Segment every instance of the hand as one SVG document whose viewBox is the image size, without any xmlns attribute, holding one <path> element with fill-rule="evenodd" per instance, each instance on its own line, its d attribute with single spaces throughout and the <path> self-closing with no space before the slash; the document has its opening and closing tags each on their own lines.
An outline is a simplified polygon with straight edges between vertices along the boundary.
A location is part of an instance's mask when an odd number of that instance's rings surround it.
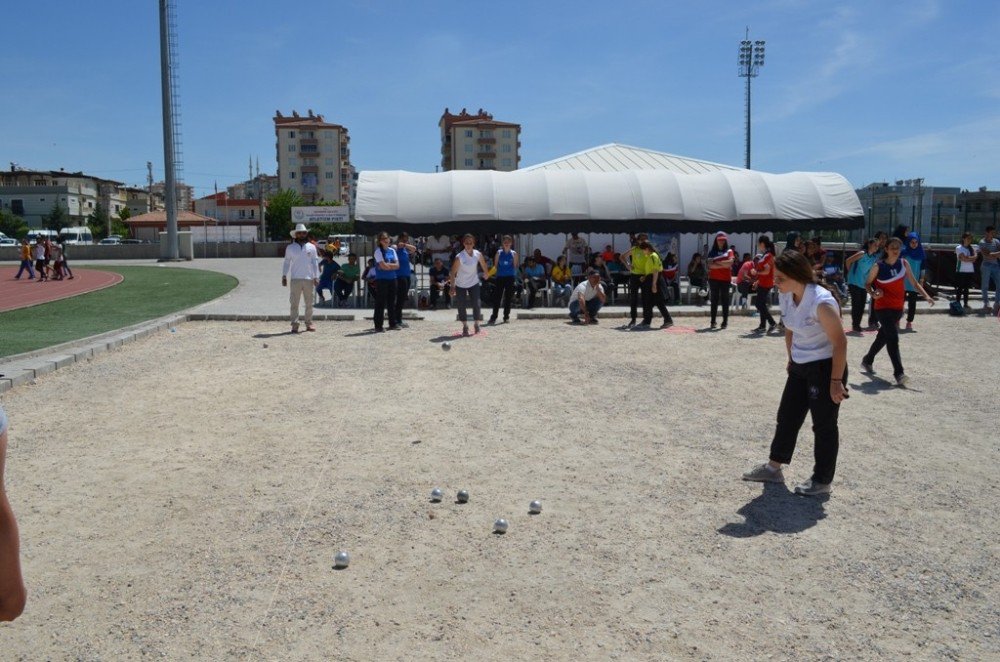
<svg viewBox="0 0 1000 662">
<path fill-rule="evenodd" d="M 456 296 L 456 289 L 453 285 L 450 289 L 450 294 L 452 297 Z"/>
<path fill-rule="evenodd" d="M 313 281 L 314 286 L 318 286 L 319 282 L 319 280 L 314 278 Z"/>
<path fill-rule="evenodd" d="M 934 306 L 936 302 L 935 301 L 932 297 L 925 297 L 925 299 L 929 304 L 929 305 L 933 307 Z"/>
<path fill-rule="evenodd" d="M 872 298 L 875 299 L 881 298 L 883 295 L 883 291 L 880 289 L 876 289 L 872 291 Z"/>
<path fill-rule="evenodd" d="M 847 390 L 842 381 L 831 381 L 830 388 L 830 396 L 832 401 L 836 404 L 838 404 L 849 397 Z"/>
<path fill-rule="evenodd" d="M 284 276 L 283 275 L 281 282 L 282 286 L 285 287 L 287 286 L 287 278 Z"/>
</svg>

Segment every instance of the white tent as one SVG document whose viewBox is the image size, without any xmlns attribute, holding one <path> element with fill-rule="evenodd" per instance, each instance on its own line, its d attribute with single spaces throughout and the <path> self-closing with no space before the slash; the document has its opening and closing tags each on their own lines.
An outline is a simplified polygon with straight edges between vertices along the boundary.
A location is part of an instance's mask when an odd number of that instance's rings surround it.
<svg viewBox="0 0 1000 662">
<path fill-rule="evenodd" d="M 851 229 L 863 227 L 863 210 L 852 185 L 836 173 L 794 172 L 780 175 L 748 170 L 724 169 L 693 174 L 656 170 L 627 170 L 612 172 L 537 169 L 509 172 L 487 171 L 454 171 L 430 174 L 395 171 L 363 171 L 359 178 L 356 202 L 356 229 L 363 233 L 406 231 L 415 236 L 471 232 L 488 233 L 639 232 L 756 232 L 798 229 Z"/>
</svg>

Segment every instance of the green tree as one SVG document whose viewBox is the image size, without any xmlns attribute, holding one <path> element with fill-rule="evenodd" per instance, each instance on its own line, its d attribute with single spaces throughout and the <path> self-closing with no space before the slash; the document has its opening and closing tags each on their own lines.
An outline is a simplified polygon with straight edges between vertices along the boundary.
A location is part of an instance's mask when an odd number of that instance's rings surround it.
<svg viewBox="0 0 1000 662">
<path fill-rule="evenodd" d="M 108 236 L 109 218 L 108 213 L 100 203 L 97 204 L 93 212 L 87 219 L 87 225 L 97 242 Z"/>
<path fill-rule="evenodd" d="M 269 198 L 265 219 L 268 231 L 272 240 L 288 240 L 290 232 L 294 226 L 292 222 L 292 206 L 304 206 L 304 201 L 300 194 L 293 190 L 286 189 Z"/>
<path fill-rule="evenodd" d="M 0 232 L 8 236 L 19 240 L 25 236 L 29 230 L 29 228 L 25 221 L 8 210 L 0 210 Z"/>
<path fill-rule="evenodd" d="M 57 200 L 49 213 L 42 216 L 42 223 L 43 229 L 53 230 L 58 232 L 61 228 L 66 226 L 68 217 L 66 213 L 59 204 Z"/>
</svg>

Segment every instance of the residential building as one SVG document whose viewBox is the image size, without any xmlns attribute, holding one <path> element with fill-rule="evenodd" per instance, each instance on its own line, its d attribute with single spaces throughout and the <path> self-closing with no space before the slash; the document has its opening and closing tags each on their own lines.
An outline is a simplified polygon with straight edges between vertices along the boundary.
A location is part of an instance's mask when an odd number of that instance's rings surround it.
<svg viewBox="0 0 1000 662">
<path fill-rule="evenodd" d="M 353 208 L 354 200 L 351 193 L 353 188 L 353 168 L 350 161 L 349 138 L 348 130 L 343 126 L 326 122 L 323 117 L 310 110 L 305 118 L 293 111 L 291 117 L 283 116 L 279 110 L 273 119 L 275 127 L 278 187 L 282 190 L 295 190 L 310 203 L 339 201 Z"/>
<path fill-rule="evenodd" d="M 257 200 L 269 198 L 280 191 L 279 179 L 277 175 L 258 174 L 253 178 L 237 184 L 227 187 L 227 192 L 230 198 L 239 199 L 250 199 Z"/>
<path fill-rule="evenodd" d="M 481 109 L 473 116 L 464 109 L 455 116 L 446 108 L 439 122 L 441 137 L 441 170 L 487 170 L 514 171 L 520 166 L 520 124 L 496 121 L 492 115 Z"/>
<path fill-rule="evenodd" d="M 975 191 L 963 191 L 959 194 L 957 205 L 959 216 L 958 222 L 963 231 L 971 231 L 978 241 L 987 226 L 998 227 L 998 212 L 1000 212 L 1000 191 L 991 191 L 984 186 Z"/>
<path fill-rule="evenodd" d="M 224 225 L 259 225 L 261 209 L 266 206 L 266 201 L 251 199 L 239 199 L 231 198 L 226 191 L 206 196 L 195 201 L 194 205 L 196 214 L 215 219 Z"/>
<path fill-rule="evenodd" d="M 180 182 L 176 182 L 175 187 L 177 206 L 177 211 L 193 211 L 194 187 Z M 157 182 L 152 185 L 152 191 L 155 199 L 157 197 L 161 200 L 165 200 L 165 195 L 166 185 L 164 181 Z"/>
<path fill-rule="evenodd" d="M 959 214 L 959 202 L 960 188 L 926 185 L 923 179 L 896 180 L 891 186 L 888 182 L 875 182 L 855 190 L 865 212 L 866 222 L 866 236 L 880 229 L 891 234 L 901 224 L 919 233 L 924 242 L 929 243 L 957 241 L 962 231 L 962 224 Z"/>
<path fill-rule="evenodd" d="M 126 206 L 126 198 L 122 183 L 77 172 L 30 170 L 12 166 L 11 170 L 0 172 L 0 206 L 23 218 L 30 228 L 42 227 L 43 216 L 49 215 L 57 203 L 66 214 L 66 226 L 83 225 L 100 204 L 112 217 L 117 217 L 121 209 Z"/>
<path fill-rule="evenodd" d="M 164 210 L 165 206 L 162 193 L 151 193 L 149 188 L 134 186 L 122 187 L 125 195 L 126 203 L 131 216 L 137 216 L 152 211 Z"/>
</svg>

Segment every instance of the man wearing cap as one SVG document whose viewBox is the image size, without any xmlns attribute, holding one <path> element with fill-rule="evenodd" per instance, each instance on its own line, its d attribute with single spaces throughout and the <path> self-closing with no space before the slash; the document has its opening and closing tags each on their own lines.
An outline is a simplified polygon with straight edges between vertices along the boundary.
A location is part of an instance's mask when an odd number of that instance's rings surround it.
<svg viewBox="0 0 1000 662">
<path fill-rule="evenodd" d="M 580 282 L 573 291 L 569 306 L 569 314 L 574 324 L 596 324 L 598 312 L 606 301 L 606 295 L 600 277 L 600 273 L 591 267 L 586 273 L 586 279 Z M 584 320 L 579 319 L 582 311 Z"/>
<path fill-rule="evenodd" d="M 315 331 L 313 320 L 313 292 L 319 281 L 318 256 L 315 245 L 308 241 L 308 231 L 304 224 L 300 223 L 290 233 L 294 241 L 286 247 L 282 273 L 282 286 L 290 286 L 290 316 L 292 333 L 299 333 L 299 305 L 300 299 L 305 301 L 305 322 L 307 331 Z"/>
</svg>

